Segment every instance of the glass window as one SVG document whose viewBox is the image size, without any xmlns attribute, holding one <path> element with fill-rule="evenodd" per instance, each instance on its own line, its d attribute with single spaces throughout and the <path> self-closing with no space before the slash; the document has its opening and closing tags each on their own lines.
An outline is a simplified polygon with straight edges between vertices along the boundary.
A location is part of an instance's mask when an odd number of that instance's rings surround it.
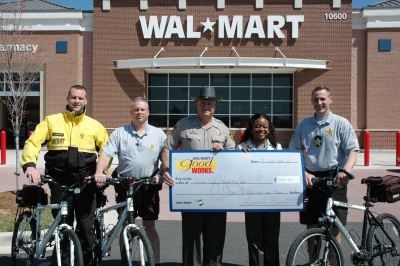
<svg viewBox="0 0 400 266">
<path fill-rule="evenodd" d="M 231 77 L 231 85 L 234 86 L 248 86 L 248 88 L 251 84 L 251 75 L 249 74 L 232 74 Z"/>
<path fill-rule="evenodd" d="M 269 117 L 272 112 L 272 103 L 270 102 L 263 102 L 257 101 L 252 103 L 252 114 L 259 113 L 267 114 Z"/>
<path fill-rule="evenodd" d="M 280 116 L 274 115 L 272 118 L 272 122 L 275 128 L 289 128 L 293 127 L 292 124 L 292 120 L 293 120 L 291 116 Z"/>
<path fill-rule="evenodd" d="M 273 86 L 292 86 L 292 75 L 290 74 L 274 74 L 273 77 Z"/>
<path fill-rule="evenodd" d="M 183 86 L 187 87 L 188 85 L 188 79 L 189 79 L 187 74 L 170 74 L 169 81 L 169 85 L 172 86 Z"/>
<path fill-rule="evenodd" d="M 153 75 L 149 75 L 149 86 L 166 86 L 168 83 L 168 74 L 151 74 Z"/>
<path fill-rule="evenodd" d="M 39 92 L 40 90 L 40 83 L 34 83 L 33 85 L 32 83 L 31 91 L 34 91 Z"/>
<path fill-rule="evenodd" d="M 40 96 L 38 92 L 40 92 L 40 73 L 38 72 L 33 72 L 29 73 L 23 73 L 22 77 L 19 73 L 13 73 L 12 75 L 14 88 L 17 89 L 19 88 L 20 84 L 28 84 L 28 78 L 33 79 L 30 83 L 30 91 L 27 96 L 36 96 L 36 97 Z M 7 83 L 6 78 L 7 74 L 3 72 L 1 73 L 0 74 L 0 87 L 2 95 L 4 95 L 3 91 L 10 91 L 11 85 Z M 30 92 L 35 92 L 31 94 Z M 11 94 L 7 94 L 5 95 L 9 95 Z"/>
<path fill-rule="evenodd" d="M 199 93 L 201 87 L 190 87 L 189 90 L 189 100 L 192 100 L 191 96 L 192 97 L 196 97 L 200 94 Z"/>
<path fill-rule="evenodd" d="M 149 109 L 152 115 L 153 114 L 158 114 L 156 115 L 163 114 L 167 114 L 167 110 L 168 111 L 166 103 L 162 101 L 154 101 L 150 100 L 148 101 L 149 105 Z"/>
<path fill-rule="evenodd" d="M 242 101 L 238 102 L 236 101 L 232 101 L 231 104 L 231 114 L 249 114 L 250 112 L 250 102 L 248 101 Z"/>
<path fill-rule="evenodd" d="M 210 85 L 215 87 L 216 86 L 229 86 L 229 74 L 211 74 L 210 77 Z"/>
<path fill-rule="evenodd" d="M 252 86 L 272 86 L 272 74 L 253 74 L 252 77 Z"/>
<path fill-rule="evenodd" d="M 252 90 L 252 99 L 255 100 L 272 100 L 272 94 L 271 96 L 272 90 L 272 88 L 270 87 L 253 87 Z"/>
<path fill-rule="evenodd" d="M 250 91 L 249 87 L 232 87 L 231 90 L 231 100 L 250 100 L 250 95 L 251 89 Z"/>
<path fill-rule="evenodd" d="M 220 101 L 222 102 L 218 102 L 216 108 L 216 114 L 229 114 L 229 102 L 225 101 Z"/>
<path fill-rule="evenodd" d="M 209 84 L 209 74 L 190 74 L 189 85 L 192 86 L 200 86 L 198 87 L 204 86 L 208 86 Z"/>
<path fill-rule="evenodd" d="M 292 112 L 292 102 L 275 102 L 273 103 L 274 113 L 279 114 L 291 114 Z"/>
<path fill-rule="evenodd" d="M 225 100 L 229 99 L 229 87 L 215 87 L 215 89 L 216 97 L 220 98 L 220 97 L 224 98 L 221 100 Z M 197 94 L 195 95 L 198 95 L 198 91 Z"/>
<path fill-rule="evenodd" d="M 169 96 L 170 100 L 187 100 L 188 98 L 188 88 L 186 87 L 170 87 L 169 90 Z"/>
<path fill-rule="evenodd" d="M 169 113 L 172 114 L 183 114 L 187 115 L 188 114 L 187 101 L 170 101 L 169 104 Z"/>
<path fill-rule="evenodd" d="M 164 100 L 168 99 L 168 88 L 166 87 L 149 87 L 149 99 L 154 100 Z"/>
<path fill-rule="evenodd" d="M 290 87 L 275 87 L 273 91 L 273 94 L 274 100 L 292 100 L 292 88 Z"/>
<path fill-rule="evenodd" d="M 177 121 L 189 115 L 197 115 L 197 109 L 195 103 L 191 97 L 197 97 L 201 87 L 210 85 L 215 87 L 217 97 L 223 97 L 222 101 L 217 103 L 215 117 L 223 121 L 229 128 L 245 128 L 248 120 L 253 113 L 263 113 L 271 117 L 276 128 L 293 128 L 293 74 L 283 74 L 259 73 L 255 74 L 247 73 L 241 74 L 233 73 L 188 73 L 170 74 L 149 74 L 149 85 L 148 90 L 150 110 L 152 114 L 149 119 L 149 123 L 156 126 L 166 128 L 171 128 L 175 125 Z"/>
</svg>

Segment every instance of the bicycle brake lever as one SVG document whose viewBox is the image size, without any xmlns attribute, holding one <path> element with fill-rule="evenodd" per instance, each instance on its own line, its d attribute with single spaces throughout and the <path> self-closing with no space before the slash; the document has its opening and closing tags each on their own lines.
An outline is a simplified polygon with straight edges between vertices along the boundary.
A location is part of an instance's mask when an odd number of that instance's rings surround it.
<svg viewBox="0 0 400 266">
<path fill-rule="evenodd" d="M 346 174 L 349 178 L 350 179 L 355 179 L 355 176 L 351 173 L 345 169 L 341 168 L 339 168 L 339 172 L 342 172 Z"/>
</svg>

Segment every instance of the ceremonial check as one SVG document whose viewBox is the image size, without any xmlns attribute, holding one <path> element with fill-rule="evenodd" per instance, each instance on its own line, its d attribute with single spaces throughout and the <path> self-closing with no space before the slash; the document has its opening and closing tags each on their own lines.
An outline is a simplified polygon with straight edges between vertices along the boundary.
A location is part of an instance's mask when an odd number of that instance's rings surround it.
<svg viewBox="0 0 400 266">
<path fill-rule="evenodd" d="M 170 211 L 196 211 L 200 212 L 207 211 L 224 211 L 228 212 L 251 211 L 304 211 L 305 181 L 302 155 L 300 151 L 267 150 L 246 152 L 234 150 L 216 152 L 204 151 L 181 151 L 171 150 L 170 155 L 170 173 L 176 183 L 170 189 Z"/>
</svg>

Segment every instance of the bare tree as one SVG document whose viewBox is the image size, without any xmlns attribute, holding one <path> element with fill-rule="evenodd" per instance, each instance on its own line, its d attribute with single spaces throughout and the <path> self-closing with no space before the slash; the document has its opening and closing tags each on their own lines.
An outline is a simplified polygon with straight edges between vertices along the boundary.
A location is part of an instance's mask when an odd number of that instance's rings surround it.
<svg viewBox="0 0 400 266">
<path fill-rule="evenodd" d="M 31 38 L 32 34 L 27 26 L 22 26 L 21 19 L 24 12 L 25 6 L 22 0 L 18 0 L 14 2 L 0 4 L 0 61 L 5 62 L 0 70 L 4 76 L 4 83 L 0 83 L 0 89 L 4 91 L 6 96 L 0 99 L 6 106 L 10 116 L 9 118 L 12 124 L 12 131 L 15 137 L 16 163 L 16 169 L 15 173 L 17 191 L 19 188 L 19 151 L 20 147 L 19 145 L 20 131 L 23 119 L 27 112 L 26 107 L 26 100 L 32 86 L 43 67 L 45 61 L 43 54 L 34 49 L 30 46 L 25 45 L 22 43 L 28 43 Z"/>
</svg>

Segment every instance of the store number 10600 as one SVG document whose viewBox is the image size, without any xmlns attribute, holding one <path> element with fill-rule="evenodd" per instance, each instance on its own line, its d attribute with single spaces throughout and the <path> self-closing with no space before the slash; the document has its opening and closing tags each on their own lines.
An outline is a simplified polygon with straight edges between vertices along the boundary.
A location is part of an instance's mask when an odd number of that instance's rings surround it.
<svg viewBox="0 0 400 266">
<path fill-rule="evenodd" d="M 328 20 L 345 20 L 347 18 L 347 14 L 345 13 L 325 13 L 324 16 L 325 14 L 325 19 Z"/>
</svg>

